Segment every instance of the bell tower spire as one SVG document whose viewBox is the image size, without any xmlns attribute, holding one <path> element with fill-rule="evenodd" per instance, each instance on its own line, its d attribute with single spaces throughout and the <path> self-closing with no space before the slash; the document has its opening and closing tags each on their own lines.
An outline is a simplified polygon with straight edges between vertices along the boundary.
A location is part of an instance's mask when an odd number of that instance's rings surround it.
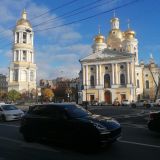
<svg viewBox="0 0 160 160">
<path fill-rule="evenodd" d="M 24 9 L 22 13 L 22 19 L 26 20 L 27 18 L 27 13 L 25 9 Z"/>
</svg>

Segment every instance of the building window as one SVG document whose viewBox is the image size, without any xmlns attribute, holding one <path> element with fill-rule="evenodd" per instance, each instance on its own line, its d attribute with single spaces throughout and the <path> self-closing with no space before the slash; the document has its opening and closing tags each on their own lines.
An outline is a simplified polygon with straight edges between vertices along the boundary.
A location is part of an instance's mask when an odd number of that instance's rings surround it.
<svg viewBox="0 0 160 160">
<path fill-rule="evenodd" d="M 27 51 L 23 51 L 23 61 L 27 61 Z"/>
<path fill-rule="evenodd" d="M 104 77 L 104 88 L 110 88 L 111 87 L 110 82 L 110 75 L 109 74 L 105 74 Z"/>
<path fill-rule="evenodd" d="M 18 61 L 19 59 L 19 52 L 20 51 L 16 50 L 16 56 L 15 60 Z"/>
<path fill-rule="evenodd" d="M 91 71 L 93 71 L 93 68 L 91 68 Z"/>
<path fill-rule="evenodd" d="M 108 66 L 106 66 L 105 69 L 108 70 Z"/>
<path fill-rule="evenodd" d="M 139 84 L 139 80 L 137 78 L 137 88 L 140 88 Z"/>
<path fill-rule="evenodd" d="M 120 83 L 121 85 L 125 85 L 125 76 L 126 75 L 122 74 L 120 76 Z"/>
<path fill-rule="evenodd" d="M 122 65 L 121 64 L 120 69 L 124 69 L 124 66 Z"/>
<path fill-rule="evenodd" d="M 25 32 L 23 32 L 23 43 L 27 43 L 27 33 Z"/>
<path fill-rule="evenodd" d="M 13 73 L 13 81 L 18 81 L 18 69 L 15 69 Z"/>
<path fill-rule="evenodd" d="M 149 89 L 149 82 L 150 81 L 146 80 L 146 89 Z"/>
<path fill-rule="evenodd" d="M 90 81 L 91 87 L 95 86 L 94 80 L 94 76 L 93 75 L 90 77 Z"/>
<path fill-rule="evenodd" d="M 32 70 L 30 73 L 30 81 L 34 81 L 34 72 Z"/>
<path fill-rule="evenodd" d="M 19 32 L 16 32 L 16 41 L 17 39 L 16 43 L 19 43 Z"/>
<path fill-rule="evenodd" d="M 148 74 L 144 75 L 147 77 L 148 77 Z"/>
<path fill-rule="evenodd" d="M 32 43 L 32 34 L 30 34 L 30 43 Z"/>
</svg>

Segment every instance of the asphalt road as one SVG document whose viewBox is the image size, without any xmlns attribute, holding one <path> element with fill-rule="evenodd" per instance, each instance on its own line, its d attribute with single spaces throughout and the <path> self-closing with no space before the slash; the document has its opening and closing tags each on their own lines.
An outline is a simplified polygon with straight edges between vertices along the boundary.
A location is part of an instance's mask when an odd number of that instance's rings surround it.
<svg viewBox="0 0 160 160">
<path fill-rule="evenodd" d="M 141 159 L 150 160 L 152 159 L 157 160 L 159 159 L 160 147 L 160 134 L 153 133 L 149 131 L 146 124 L 148 119 L 148 115 L 150 111 L 158 110 L 156 109 L 148 109 L 142 108 L 134 109 L 127 107 L 103 107 L 95 106 L 88 109 L 93 113 L 99 114 L 107 116 L 112 116 L 120 122 L 122 126 L 122 136 L 113 145 L 106 149 L 95 152 L 83 153 L 85 152 L 80 152 L 71 147 L 71 148 L 66 147 L 62 146 L 51 146 L 47 144 L 41 143 L 43 144 L 37 143 L 28 143 L 24 142 L 23 138 L 19 132 L 19 121 L 10 122 L 6 122 L 0 123 L 0 160 L 60 160 L 104 160 L 108 159 L 113 160 L 121 159 L 122 160 L 137 160 Z"/>
</svg>

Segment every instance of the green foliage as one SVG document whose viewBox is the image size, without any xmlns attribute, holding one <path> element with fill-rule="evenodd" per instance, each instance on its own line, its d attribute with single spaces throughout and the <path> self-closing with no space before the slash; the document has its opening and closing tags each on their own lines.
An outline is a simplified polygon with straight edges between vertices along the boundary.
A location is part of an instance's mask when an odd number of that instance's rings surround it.
<svg viewBox="0 0 160 160">
<path fill-rule="evenodd" d="M 15 101 L 21 98 L 21 95 L 18 91 L 14 90 L 10 90 L 8 93 L 8 99 L 11 101 Z"/>
</svg>

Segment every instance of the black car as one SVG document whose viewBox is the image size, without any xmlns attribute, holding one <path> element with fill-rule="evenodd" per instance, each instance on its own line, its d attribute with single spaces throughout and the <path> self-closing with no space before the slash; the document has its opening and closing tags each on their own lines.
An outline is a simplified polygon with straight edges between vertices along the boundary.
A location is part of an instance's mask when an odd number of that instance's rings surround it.
<svg viewBox="0 0 160 160">
<path fill-rule="evenodd" d="M 160 132 L 160 111 L 156 111 L 158 112 L 151 112 L 149 115 L 148 128 L 152 131 Z"/>
<path fill-rule="evenodd" d="M 83 108 L 77 105 L 73 104 L 59 104 L 53 103 L 55 104 L 45 104 L 32 106 L 22 119 L 21 122 L 20 132 L 22 133 L 25 140 L 28 141 L 32 141 L 36 139 L 41 139 L 48 140 L 51 142 L 72 144 L 80 146 L 88 146 L 86 145 L 95 146 L 103 146 L 113 142 L 120 136 L 121 132 L 121 127 L 119 123 L 115 120 L 111 118 L 92 114 Z"/>
</svg>

